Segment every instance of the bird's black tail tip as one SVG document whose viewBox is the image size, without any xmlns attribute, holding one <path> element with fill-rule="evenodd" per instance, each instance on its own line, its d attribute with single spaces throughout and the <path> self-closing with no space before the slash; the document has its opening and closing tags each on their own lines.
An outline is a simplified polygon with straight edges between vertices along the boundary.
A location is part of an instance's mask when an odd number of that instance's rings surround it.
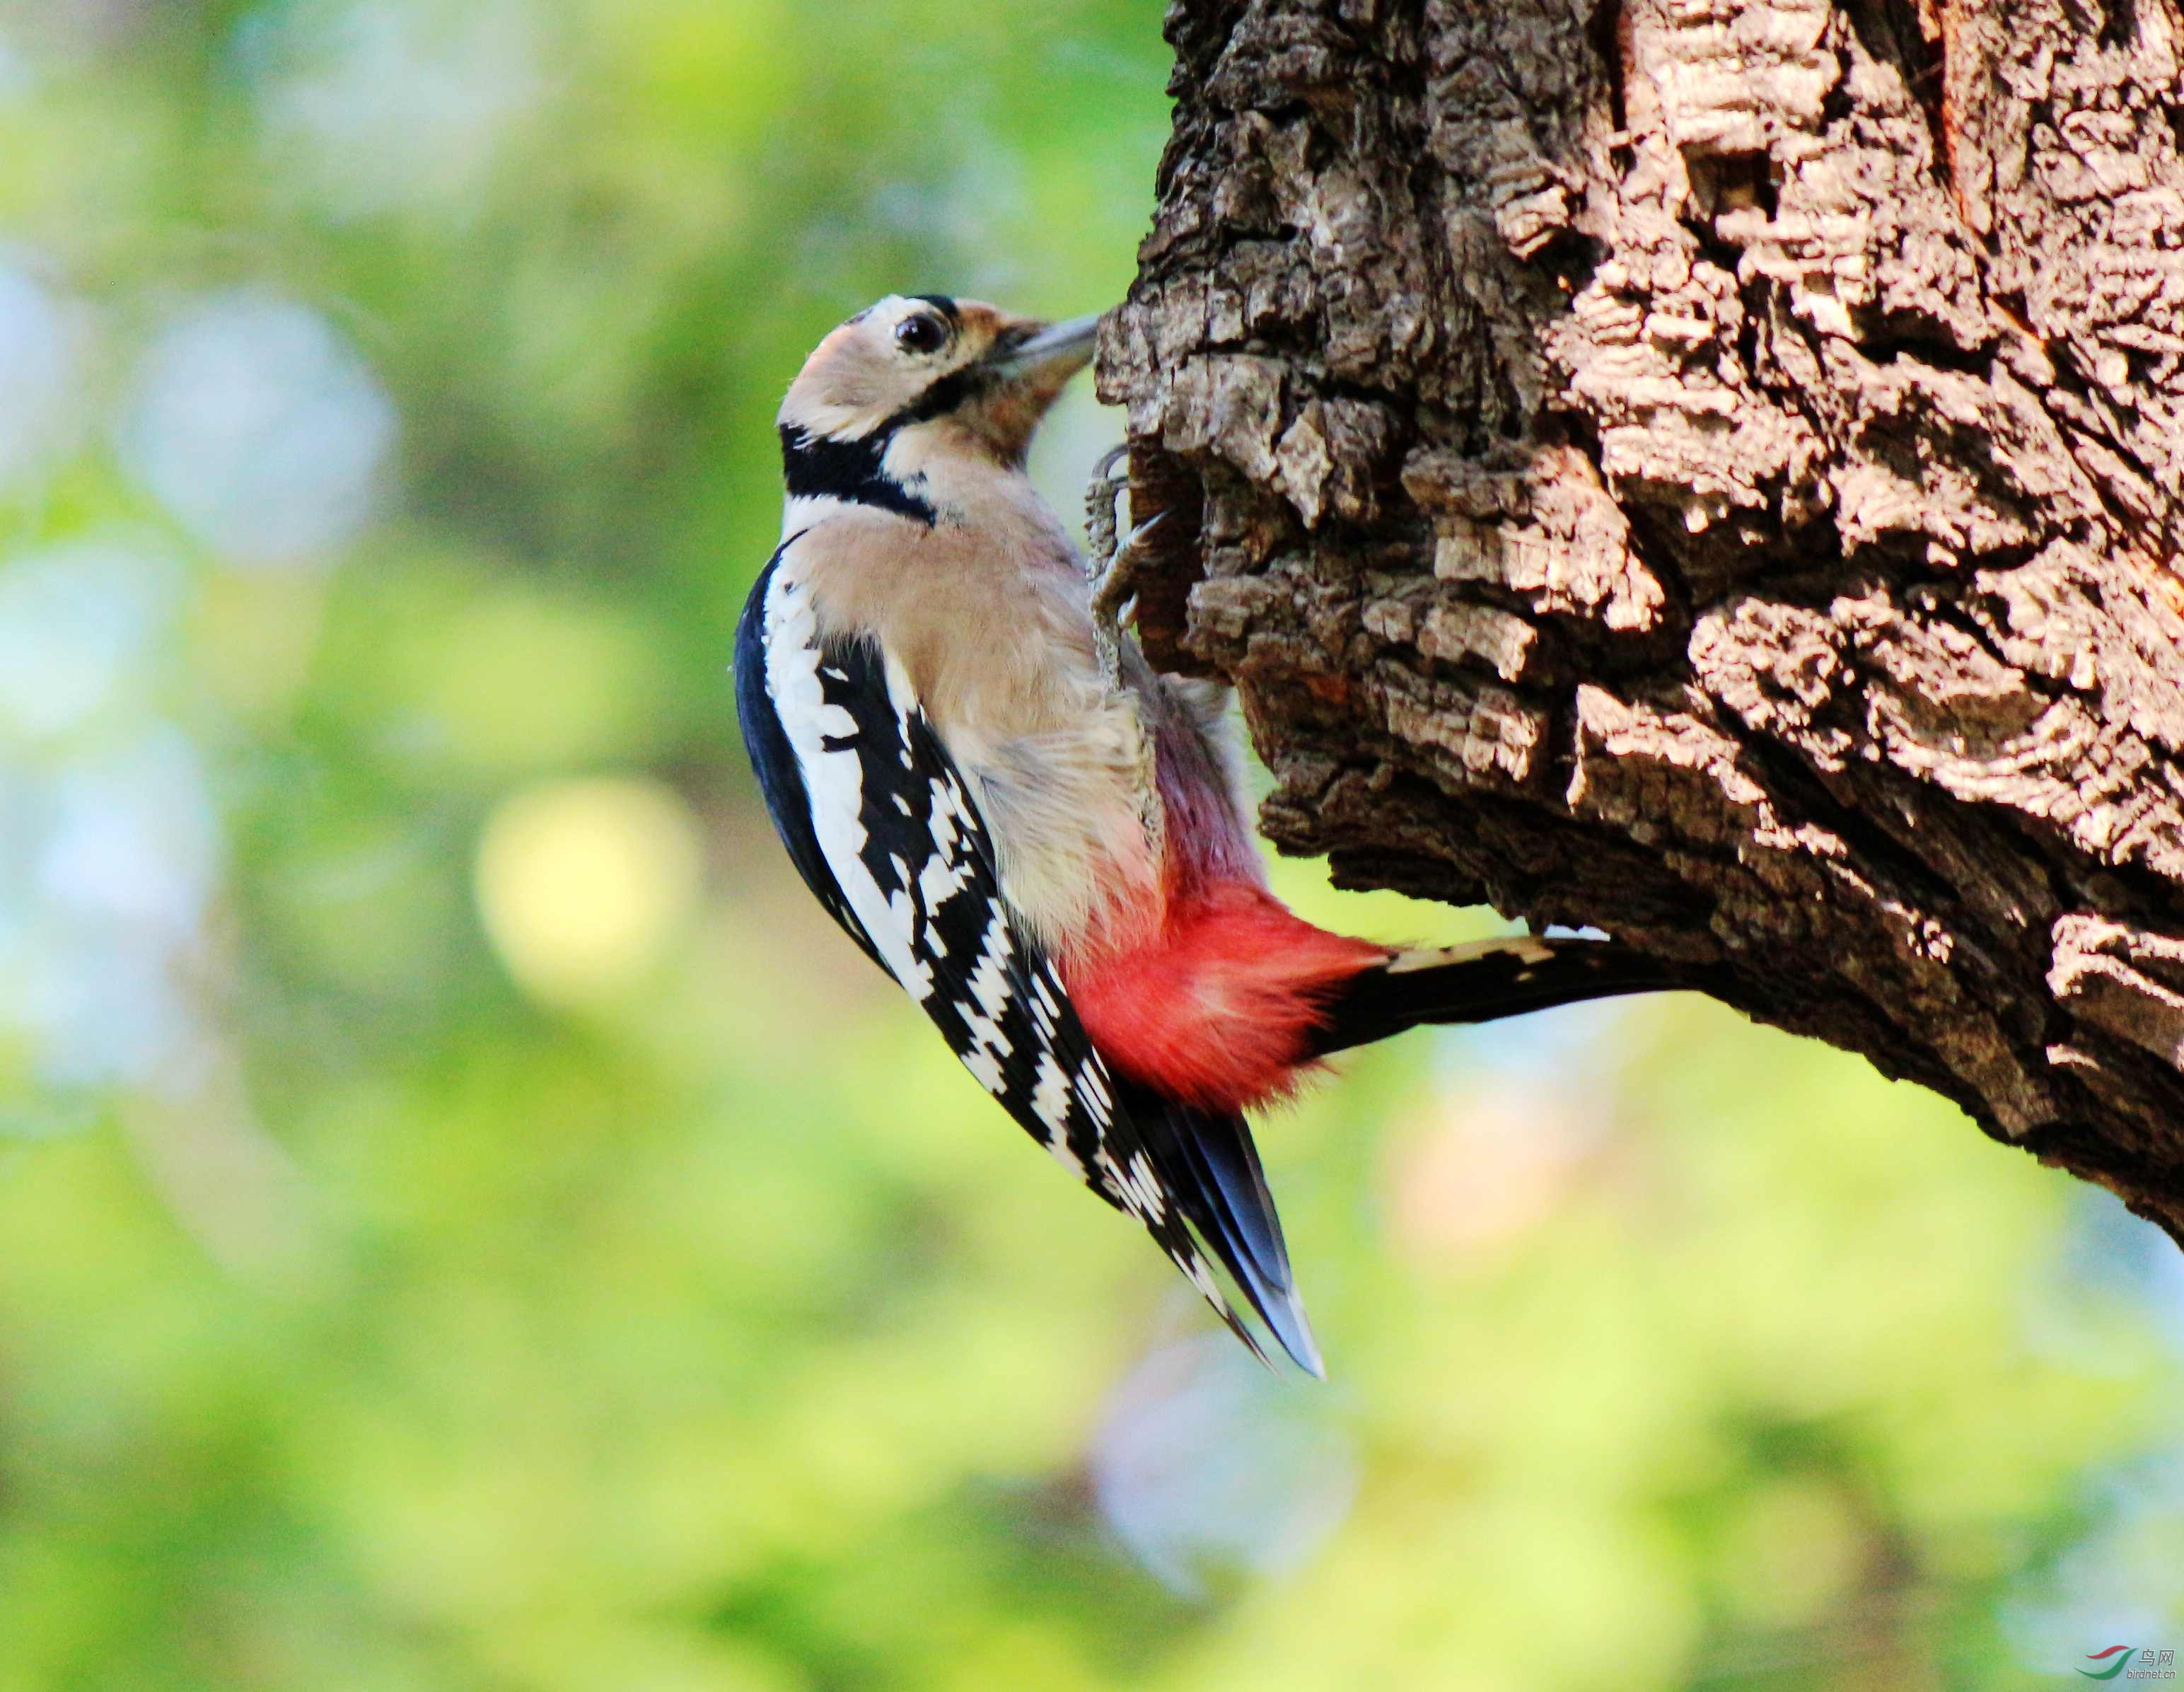
<svg viewBox="0 0 2184 1692">
<path fill-rule="evenodd" d="M 1517 935 L 1455 947 L 1400 952 L 1346 982 L 1312 1043 L 1309 1056 L 1317 1058 L 1374 1041 L 1418 1025 L 1478 1023 L 1593 999 L 1685 986 L 1663 960 L 1612 941 Z"/>
<path fill-rule="evenodd" d="M 1323 1383 L 1328 1378 L 1324 1360 L 1300 1298 L 1293 1288 L 1279 1303 L 1270 1305 L 1268 1324 L 1286 1354 L 1302 1371 Z M 1273 1310 L 1279 1310 L 1279 1320 L 1275 1317 Z"/>
</svg>

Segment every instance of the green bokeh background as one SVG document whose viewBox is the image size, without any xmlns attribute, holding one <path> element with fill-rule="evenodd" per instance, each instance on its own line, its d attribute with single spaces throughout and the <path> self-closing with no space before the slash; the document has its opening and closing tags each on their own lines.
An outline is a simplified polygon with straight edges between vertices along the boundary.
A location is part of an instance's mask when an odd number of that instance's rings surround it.
<svg viewBox="0 0 2184 1692">
<path fill-rule="evenodd" d="M 1127 286 L 1165 131 L 1167 59 L 1150 3 L 723 0 L 0 0 L 0 1692 L 705 1692 L 816 1689 L 1970 1687 L 2059 1684 L 2103 1645 L 2184 1646 L 2183 1272 L 2151 1231 L 1858 1063 L 1685 999 L 1568 1013 L 1368 1053 L 1261 1136 L 1334 1379 L 1327 1388 L 1264 1376 L 1235 1354 L 1145 1241 L 1043 1162 L 807 900 L 770 838 L 737 745 L 727 660 L 735 611 L 778 529 L 772 409 L 805 348 L 878 293 L 944 288 L 1058 315 L 1102 307 Z M 1330 893 L 1319 865 L 1281 864 L 1279 885 L 1312 915 L 1390 938 L 1460 938 L 1492 918 Z M 1078 393 L 1059 412 L 1034 468 L 1060 503 L 1120 426 Z"/>
</svg>

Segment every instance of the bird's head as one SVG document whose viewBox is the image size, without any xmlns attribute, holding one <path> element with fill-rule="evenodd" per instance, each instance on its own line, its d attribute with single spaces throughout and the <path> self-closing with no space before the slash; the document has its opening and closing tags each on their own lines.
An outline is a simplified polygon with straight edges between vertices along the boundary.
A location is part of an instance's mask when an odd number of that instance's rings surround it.
<svg viewBox="0 0 2184 1692">
<path fill-rule="evenodd" d="M 976 455 L 1009 470 L 1020 467 L 1035 427 L 1071 377 L 1090 360 L 1096 318 L 1089 316 L 1055 324 L 1010 314 L 983 302 L 928 295 L 887 297 L 837 327 L 813 351 L 792 383 L 777 416 L 792 494 L 860 497 L 847 483 L 878 475 L 901 483 L 936 453 Z"/>
</svg>

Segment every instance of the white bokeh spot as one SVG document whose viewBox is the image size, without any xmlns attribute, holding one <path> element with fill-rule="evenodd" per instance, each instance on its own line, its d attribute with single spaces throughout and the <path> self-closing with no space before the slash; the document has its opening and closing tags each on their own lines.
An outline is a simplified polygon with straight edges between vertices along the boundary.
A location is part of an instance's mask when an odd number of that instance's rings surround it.
<svg viewBox="0 0 2184 1692">
<path fill-rule="evenodd" d="M 354 351 L 321 316 L 300 304 L 246 290 L 213 297 L 159 338 L 144 357 L 119 435 L 128 469 L 205 545 L 247 567 L 292 567 L 320 563 L 365 526 L 377 504 L 397 428 L 389 399 Z"/>
</svg>

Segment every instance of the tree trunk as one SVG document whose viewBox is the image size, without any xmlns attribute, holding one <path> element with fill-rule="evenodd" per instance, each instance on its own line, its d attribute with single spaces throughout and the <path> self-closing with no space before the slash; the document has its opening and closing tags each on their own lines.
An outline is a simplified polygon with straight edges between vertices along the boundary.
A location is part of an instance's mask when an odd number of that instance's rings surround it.
<svg viewBox="0 0 2184 1692">
<path fill-rule="evenodd" d="M 1170 9 L 1177 114 L 1137 285 L 1102 334 L 1102 394 L 1128 406 L 1134 518 L 1164 511 L 1139 606 L 1139 638 L 1156 665 L 1232 680 L 1277 786 L 1262 820 L 1283 848 L 1330 854 L 1339 880 L 1610 931 L 1754 1017 L 1840 1045 L 1955 1099 L 1991 1134 L 2106 1186 L 2184 1241 L 2184 580 L 2176 564 L 2184 463 L 2184 11 L 2172 0 L 1192 0 Z"/>
</svg>

